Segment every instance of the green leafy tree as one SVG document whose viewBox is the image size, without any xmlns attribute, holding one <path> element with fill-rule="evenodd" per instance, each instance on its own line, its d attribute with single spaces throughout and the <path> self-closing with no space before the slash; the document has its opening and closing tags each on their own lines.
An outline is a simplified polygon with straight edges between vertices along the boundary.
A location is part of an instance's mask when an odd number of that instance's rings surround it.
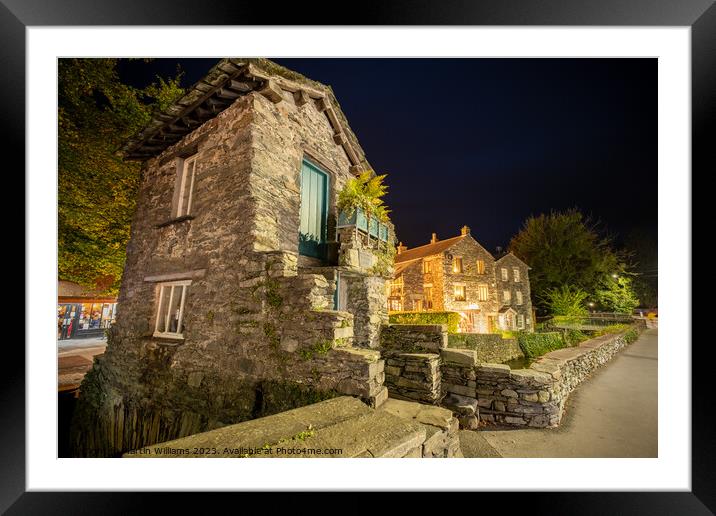
<svg viewBox="0 0 716 516">
<path fill-rule="evenodd" d="M 553 289 L 565 286 L 573 287 L 591 294 L 600 288 L 605 278 L 614 274 L 622 274 L 625 270 L 625 256 L 613 250 L 608 238 L 600 236 L 597 225 L 588 219 L 578 209 L 571 209 L 563 212 L 554 212 L 528 218 L 520 231 L 510 242 L 509 250 L 531 266 L 530 276 L 531 288 L 536 301 L 536 307 L 543 313 L 547 311 L 549 294 Z"/>
<path fill-rule="evenodd" d="M 109 293 L 116 293 L 121 279 L 139 179 L 139 164 L 124 162 L 117 153 L 123 142 L 149 122 L 153 110 L 165 108 L 184 93 L 179 83 L 181 74 L 166 80 L 161 78 L 142 90 L 122 83 L 117 72 L 117 59 L 59 59 L 58 71 L 58 277 Z"/>
<path fill-rule="evenodd" d="M 552 288 L 544 294 L 544 301 L 552 316 L 577 317 L 586 316 L 588 313 L 585 303 L 590 294 L 577 287 L 562 285 L 564 286 Z"/>
<path fill-rule="evenodd" d="M 595 298 L 601 309 L 608 311 L 630 314 L 639 306 L 639 301 L 633 287 L 632 278 L 625 275 L 620 275 L 615 278 L 610 278 L 604 283 L 603 287 L 595 292 Z"/>
</svg>

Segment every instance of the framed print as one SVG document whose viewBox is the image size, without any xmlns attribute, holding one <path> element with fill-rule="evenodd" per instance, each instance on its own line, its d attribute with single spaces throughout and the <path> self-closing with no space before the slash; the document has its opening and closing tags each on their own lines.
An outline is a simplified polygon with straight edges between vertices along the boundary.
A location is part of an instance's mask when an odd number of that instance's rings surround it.
<svg viewBox="0 0 716 516">
<path fill-rule="evenodd" d="M 713 433 L 707 421 L 709 401 L 705 347 L 692 344 L 691 259 L 691 170 L 713 168 L 712 146 L 716 10 L 711 1 L 558 2 L 443 2 L 379 2 L 359 7 L 348 26 L 314 3 L 304 20 L 291 11 L 237 3 L 226 5 L 162 2 L 130 4 L 1 0 L 0 21 L 5 142 L 24 161 L 27 196 L 25 354 L 12 345 L 3 384 L 2 509 L 10 514 L 141 511 L 152 491 L 173 492 L 167 505 L 179 507 L 222 491 L 376 491 L 471 491 L 538 512 L 585 513 L 709 514 L 714 510 Z"/>
</svg>

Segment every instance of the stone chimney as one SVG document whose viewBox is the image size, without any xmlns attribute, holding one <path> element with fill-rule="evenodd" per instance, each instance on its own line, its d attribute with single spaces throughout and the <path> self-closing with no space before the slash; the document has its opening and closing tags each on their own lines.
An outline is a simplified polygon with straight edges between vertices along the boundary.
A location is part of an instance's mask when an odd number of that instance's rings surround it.
<svg viewBox="0 0 716 516">
<path fill-rule="evenodd" d="M 464 225 L 461 229 L 461 235 L 464 236 L 470 234 L 470 228 L 466 225 Z"/>
<path fill-rule="evenodd" d="M 399 244 L 397 247 L 397 253 L 398 255 L 407 250 L 407 246 L 404 246 L 402 242 L 399 242 Z"/>
<path fill-rule="evenodd" d="M 432 233 L 431 244 L 433 244 L 437 242 L 438 240 L 436 234 L 437 233 Z"/>
</svg>

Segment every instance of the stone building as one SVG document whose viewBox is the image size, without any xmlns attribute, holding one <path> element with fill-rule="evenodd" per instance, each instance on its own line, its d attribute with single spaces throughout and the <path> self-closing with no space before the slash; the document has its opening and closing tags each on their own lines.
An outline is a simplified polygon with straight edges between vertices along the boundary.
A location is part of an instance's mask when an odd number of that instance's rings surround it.
<svg viewBox="0 0 716 516">
<path fill-rule="evenodd" d="M 106 351 L 83 381 L 72 430 L 75 455 L 113 456 L 146 445 L 282 411 L 343 393 L 358 397 L 375 407 L 385 399 L 383 363 L 377 350 L 379 327 L 387 321 L 385 285 L 393 269 L 379 267 L 393 236 L 372 239 L 356 228 L 337 227 L 336 198 L 346 181 L 370 167 L 330 88 L 264 59 L 223 59 L 170 108 L 160 114 L 122 149 L 125 159 L 142 161 L 141 182 L 118 303 L 119 311 Z"/>
<path fill-rule="evenodd" d="M 464 225 L 460 235 L 444 240 L 439 240 L 434 232 L 429 244 L 410 249 L 400 244 L 395 257 L 394 277 L 389 286 L 388 309 L 395 312 L 451 311 L 461 314 L 460 332 L 491 333 L 500 330 L 534 330 L 529 282 L 528 266 L 512 254 L 505 255 L 498 260 L 473 238 L 468 227 Z"/>
</svg>

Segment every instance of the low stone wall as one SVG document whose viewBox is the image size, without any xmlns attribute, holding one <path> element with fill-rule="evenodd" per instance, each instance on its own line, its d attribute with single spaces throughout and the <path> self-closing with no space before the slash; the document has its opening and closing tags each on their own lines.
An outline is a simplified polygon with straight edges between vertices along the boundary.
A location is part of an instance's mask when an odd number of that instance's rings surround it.
<svg viewBox="0 0 716 516">
<path fill-rule="evenodd" d="M 448 348 L 469 349 L 476 351 L 477 362 L 498 363 L 503 363 L 515 359 L 525 357 L 516 339 L 503 339 L 500 334 L 488 334 L 459 333 L 448 335 Z"/>
<path fill-rule="evenodd" d="M 437 353 L 439 350 L 448 346 L 448 341 L 447 326 L 442 324 L 434 325 L 412 325 L 392 324 L 382 327 L 380 338 L 381 350 L 383 355 L 393 353 Z"/>
<path fill-rule="evenodd" d="M 439 354 L 431 353 L 403 353 L 399 354 L 393 354 L 386 358 L 387 364 L 385 368 L 385 384 L 391 398 L 404 399 L 418 401 L 431 404 L 437 404 L 442 397 Z"/>
<path fill-rule="evenodd" d="M 386 361 L 385 372 L 385 384 L 391 398 L 419 401 L 437 405 L 442 397 L 441 384 L 439 351 L 447 346 L 447 329 L 445 325 L 389 325 L 382 328 L 381 337 L 381 356 Z"/>
<path fill-rule="evenodd" d="M 540 427 L 553 427 L 560 423 L 565 402 L 572 390 L 590 375 L 593 371 L 607 362 L 630 342 L 629 337 L 630 331 L 640 331 L 641 326 L 620 334 L 606 335 L 583 342 L 574 347 L 561 349 L 546 354 L 538 359 L 527 369 L 511 370 L 508 366 L 500 364 L 479 364 L 475 369 L 477 379 L 476 392 L 480 415 L 480 419 L 513 425 Z"/>
</svg>

